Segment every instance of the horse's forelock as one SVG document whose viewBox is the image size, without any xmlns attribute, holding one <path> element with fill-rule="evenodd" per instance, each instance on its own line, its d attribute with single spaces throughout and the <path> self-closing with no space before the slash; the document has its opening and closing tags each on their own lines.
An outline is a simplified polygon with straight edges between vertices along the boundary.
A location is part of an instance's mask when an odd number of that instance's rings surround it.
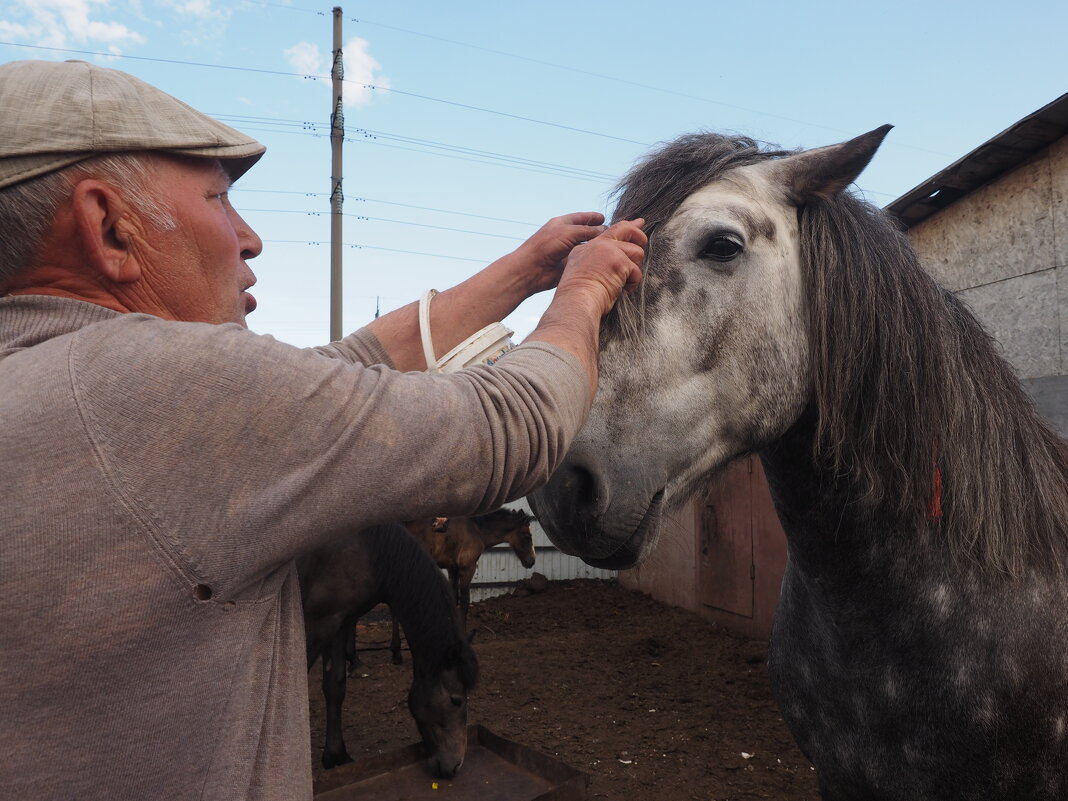
<svg viewBox="0 0 1068 801">
<path fill-rule="evenodd" d="M 687 197 L 733 169 L 791 155 L 793 151 L 780 150 L 747 137 L 704 132 L 684 135 L 651 152 L 632 168 L 618 183 L 613 192 L 617 200 L 612 220 L 643 218 L 646 222 L 645 229 L 650 238 L 649 254 L 644 269 L 648 272 L 655 269 L 656 240 L 655 233 L 675 212 Z M 603 334 L 607 340 L 618 334 L 632 341 L 638 341 L 644 317 L 646 283 L 642 282 L 635 293 L 621 297 L 613 310 L 605 319 Z"/>
<path fill-rule="evenodd" d="M 480 526 L 499 521 L 505 522 L 515 525 L 521 525 L 533 522 L 535 518 L 522 509 L 514 509 L 503 507 L 491 512 L 471 518 Z"/>
<path fill-rule="evenodd" d="M 621 179 L 612 194 L 618 198 L 612 221 L 644 217 L 648 226 L 656 226 L 667 220 L 688 196 L 732 169 L 792 154 L 742 136 L 732 137 L 714 133 L 696 133 L 680 137 L 647 155 Z"/>
</svg>

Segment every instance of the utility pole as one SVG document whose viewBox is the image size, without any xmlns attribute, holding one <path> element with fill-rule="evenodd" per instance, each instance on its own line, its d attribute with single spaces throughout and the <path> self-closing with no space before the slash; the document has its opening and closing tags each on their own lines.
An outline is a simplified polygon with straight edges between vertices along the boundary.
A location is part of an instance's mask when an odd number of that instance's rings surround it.
<svg viewBox="0 0 1068 801">
<path fill-rule="evenodd" d="M 332 155 L 331 188 L 330 198 L 331 212 L 331 271 L 330 294 L 330 340 L 336 341 L 342 338 L 342 240 L 343 234 L 342 147 L 344 137 L 343 84 L 344 72 L 342 55 L 342 7 L 333 7 L 333 28 L 332 105 L 330 138 Z"/>
</svg>

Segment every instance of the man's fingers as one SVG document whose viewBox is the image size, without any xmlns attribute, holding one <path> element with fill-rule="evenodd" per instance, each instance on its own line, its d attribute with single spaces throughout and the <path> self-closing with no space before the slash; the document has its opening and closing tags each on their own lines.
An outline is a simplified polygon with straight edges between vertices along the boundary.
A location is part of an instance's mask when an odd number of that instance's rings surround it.
<svg viewBox="0 0 1068 801">
<path fill-rule="evenodd" d="M 605 230 L 603 236 L 609 238 L 632 243 L 644 248 L 648 245 L 648 237 L 642 229 L 645 223 L 644 219 L 639 218 L 635 220 L 626 220 L 618 222 Z"/>
<path fill-rule="evenodd" d="M 605 221 L 604 215 L 598 212 L 577 212 L 567 214 L 554 218 L 551 222 L 557 222 L 570 225 L 593 226 L 601 226 Z"/>
</svg>

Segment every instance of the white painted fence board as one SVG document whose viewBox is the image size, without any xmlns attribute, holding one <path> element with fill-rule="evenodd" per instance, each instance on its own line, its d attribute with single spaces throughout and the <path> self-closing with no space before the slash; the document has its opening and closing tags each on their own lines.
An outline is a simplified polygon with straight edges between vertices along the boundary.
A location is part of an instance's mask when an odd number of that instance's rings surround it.
<svg viewBox="0 0 1068 801">
<path fill-rule="evenodd" d="M 536 564 L 529 570 L 524 568 L 508 544 L 499 545 L 485 552 L 479 562 L 471 588 L 472 602 L 510 592 L 518 581 L 528 578 L 534 572 L 542 573 L 551 581 L 574 579 L 614 579 L 617 575 L 616 571 L 593 568 L 578 558 L 564 554 L 553 545 L 538 523 L 534 522 L 531 527 L 536 554 Z M 521 508 L 529 513 L 531 509 L 524 499 L 506 505 L 510 508 Z"/>
</svg>

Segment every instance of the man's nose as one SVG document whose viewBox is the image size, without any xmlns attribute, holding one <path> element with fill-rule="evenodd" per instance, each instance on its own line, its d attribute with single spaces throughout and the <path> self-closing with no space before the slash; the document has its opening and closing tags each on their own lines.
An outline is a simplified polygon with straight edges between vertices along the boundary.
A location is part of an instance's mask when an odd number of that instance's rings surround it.
<svg viewBox="0 0 1068 801">
<path fill-rule="evenodd" d="M 254 258 L 261 254 L 263 249 L 263 244 L 262 240 L 259 236 L 245 220 L 236 211 L 232 211 L 234 219 L 234 228 L 238 236 L 238 239 L 241 246 L 241 257 L 246 260 Z"/>
</svg>

